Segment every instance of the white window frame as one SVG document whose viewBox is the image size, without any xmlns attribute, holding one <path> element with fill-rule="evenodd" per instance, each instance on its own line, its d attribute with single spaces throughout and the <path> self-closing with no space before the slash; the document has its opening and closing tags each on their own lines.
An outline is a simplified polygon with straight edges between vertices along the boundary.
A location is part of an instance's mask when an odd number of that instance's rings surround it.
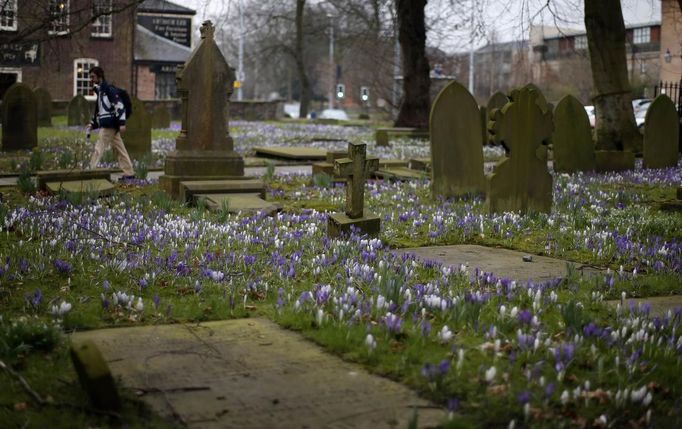
<svg viewBox="0 0 682 429">
<path fill-rule="evenodd" d="M 18 12 L 18 0 L 0 0 L 3 5 L 2 9 L 0 12 L 0 31 L 16 31 L 18 28 L 17 22 Z M 12 13 L 11 21 L 12 19 L 12 25 L 7 25 L 3 23 L 7 19 L 3 15 L 8 12 Z"/>
<path fill-rule="evenodd" d="M 16 74 L 17 76 L 17 82 L 22 82 L 22 69 L 20 68 L 16 68 L 0 67 L 0 74 Z"/>
<path fill-rule="evenodd" d="M 588 44 L 587 37 L 586 35 L 579 35 L 574 37 L 574 50 L 583 50 L 588 48 Z"/>
<path fill-rule="evenodd" d="M 111 12 L 113 9 L 113 0 L 93 0 L 93 15 L 98 14 L 103 10 L 108 10 L 109 14 L 99 15 L 92 24 L 91 36 L 99 38 L 108 38 L 112 37 L 113 19 L 113 15 Z M 101 23 L 100 26 L 96 25 L 97 21 Z M 103 31 L 104 28 L 108 31 Z"/>
<path fill-rule="evenodd" d="M 645 44 L 651 42 L 651 27 L 641 27 L 633 29 L 633 44 Z"/>
<path fill-rule="evenodd" d="M 87 69 L 90 70 L 92 67 L 100 65 L 97 59 L 89 58 L 78 58 L 74 60 L 73 87 L 73 95 L 75 96 L 79 94 L 78 89 L 79 89 L 78 82 L 84 80 L 83 78 L 79 78 L 79 65 L 89 64 L 91 66 Z M 90 95 L 86 94 L 82 94 L 86 99 L 91 100 L 96 100 L 96 94 Z M 88 82 L 88 86 L 90 81 L 88 72 L 86 78 Z"/>
<path fill-rule="evenodd" d="M 49 0 L 48 7 L 49 7 L 48 12 L 50 14 L 50 18 L 48 34 L 53 35 L 64 35 L 69 33 L 69 6 L 69 0 Z M 53 4 L 58 4 L 60 3 L 64 5 L 64 11 L 59 15 L 54 15 L 52 11 Z M 58 25 L 58 29 L 63 26 L 66 30 L 55 29 Z"/>
</svg>

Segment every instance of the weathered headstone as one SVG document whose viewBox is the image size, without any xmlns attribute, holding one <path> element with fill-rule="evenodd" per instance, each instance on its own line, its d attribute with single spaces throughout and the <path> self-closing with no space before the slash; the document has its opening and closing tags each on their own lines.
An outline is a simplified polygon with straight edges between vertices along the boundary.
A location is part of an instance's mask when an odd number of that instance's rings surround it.
<svg viewBox="0 0 682 429">
<path fill-rule="evenodd" d="M 555 129 L 553 135 L 553 164 L 555 172 L 570 173 L 581 171 L 593 171 L 595 166 L 594 144 L 592 140 L 592 134 L 589 119 L 583 106 L 578 99 L 571 95 L 566 95 L 558 103 L 554 113 L 554 119 Z"/>
<path fill-rule="evenodd" d="M 140 159 L 151 154 L 151 118 L 144 105 L 139 99 L 133 97 L 132 101 L 133 113 L 126 121 L 126 131 L 123 135 L 124 142 L 127 150 L 131 158 Z"/>
<path fill-rule="evenodd" d="M 88 395 L 94 407 L 101 410 L 117 411 L 121 409 L 121 403 L 113 377 L 107 364 L 99 350 L 92 340 L 85 340 L 72 343 L 70 351 L 72 361 L 81 385 Z"/>
<path fill-rule="evenodd" d="M 503 93 L 498 91 L 491 95 L 491 96 L 488 100 L 486 107 L 485 139 L 484 143 L 493 143 L 493 136 L 489 133 L 488 128 L 493 124 L 489 121 L 492 121 L 495 115 L 495 112 L 505 106 L 510 99 Z"/>
<path fill-rule="evenodd" d="M 652 102 L 647 112 L 645 117 L 643 157 L 643 168 L 657 168 L 676 167 L 678 159 L 679 121 L 675 105 L 671 99 L 665 94 L 661 94 Z"/>
<path fill-rule="evenodd" d="M 480 127 L 480 112 L 473 96 L 458 82 L 452 81 L 444 87 L 433 102 L 430 114 L 430 127 L 432 178 L 432 193 L 434 197 L 451 197 L 465 194 L 484 193 L 486 186 L 483 169 L 483 152 Z"/>
<path fill-rule="evenodd" d="M 36 98 L 30 87 L 22 83 L 15 83 L 6 91 L 3 98 L 2 118 L 2 151 L 30 150 L 37 146 L 37 107 Z"/>
<path fill-rule="evenodd" d="M 552 204 L 552 178 L 547 169 L 547 152 L 543 142 L 551 136 L 553 127 L 551 110 L 543 113 L 537 102 L 539 95 L 537 91 L 530 89 L 514 90 L 513 101 L 497 112 L 492 129 L 496 142 L 505 146 L 510 152 L 509 157 L 499 162 L 489 180 L 487 196 L 487 204 L 491 213 L 507 211 L 534 212 L 550 212 Z"/>
<path fill-rule="evenodd" d="M 366 157 L 366 144 L 356 143 L 349 143 L 348 158 L 335 160 L 334 167 L 334 175 L 346 178 L 346 200 L 344 213 L 337 213 L 329 215 L 328 228 L 328 235 L 334 237 L 350 233 L 352 228 L 356 228 L 369 235 L 377 235 L 380 231 L 380 218 L 364 210 L 364 191 L 366 179 L 370 174 L 378 169 L 378 157 Z"/>
<path fill-rule="evenodd" d="M 38 126 L 50 127 L 52 124 L 51 118 L 52 114 L 52 98 L 48 90 L 44 88 L 37 88 L 34 92 L 36 98 L 37 104 L 37 116 Z"/>
<path fill-rule="evenodd" d="M 177 197 L 179 193 L 179 182 L 190 180 L 211 180 L 244 177 L 244 162 L 241 156 L 234 151 L 233 140 L 229 134 L 228 121 L 228 98 L 232 94 L 235 77 L 234 70 L 227 63 L 214 39 L 214 27 L 209 20 L 201 25 L 201 40 L 185 65 L 177 68 L 177 90 L 182 102 L 182 115 L 180 135 L 176 138 L 176 149 L 166 157 L 164 173 L 159 179 L 160 186 L 171 196 Z"/>
<path fill-rule="evenodd" d="M 169 128 L 171 121 L 171 117 L 169 109 L 163 104 L 159 104 L 154 107 L 152 114 L 152 128 L 158 129 L 162 129 Z"/>
<path fill-rule="evenodd" d="M 609 172 L 616 172 L 629 170 L 633 170 L 635 167 L 635 154 L 631 151 L 607 150 L 595 150 L 595 170 L 600 173 Z"/>
<path fill-rule="evenodd" d="M 92 116 L 93 110 L 90 104 L 84 96 L 79 94 L 72 98 L 67 107 L 67 126 L 86 126 L 90 121 Z"/>
</svg>

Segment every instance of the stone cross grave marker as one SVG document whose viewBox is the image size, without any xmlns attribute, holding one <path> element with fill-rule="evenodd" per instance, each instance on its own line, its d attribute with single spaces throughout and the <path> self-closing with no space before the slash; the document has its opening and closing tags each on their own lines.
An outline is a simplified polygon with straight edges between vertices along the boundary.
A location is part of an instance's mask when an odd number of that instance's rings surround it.
<svg viewBox="0 0 682 429">
<path fill-rule="evenodd" d="M 37 146 L 37 107 L 36 98 L 30 87 L 22 83 L 14 83 L 6 92 L 3 98 L 2 113 L 2 151 L 30 150 Z"/>
<path fill-rule="evenodd" d="M 363 216 L 364 208 L 364 193 L 365 183 L 370 174 L 378 169 L 379 164 L 378 157 L 366 157 L 366 144 L 349 143 L 348 158 L 336 159 L 334 165 L 335 175 L 347 179 L 346 186 L 346 195 L 345 212 L 348 217 L 352 219 L 356 219 Z"/>
<path fill-rule="evenodd" d="M 126 148 L 131 158 L 140 159 L 151 154 L 151 122 L 150 115 L 147 111 L 143 103 L 137 98 L 132 99 L 133 114 L 126 121 L 126 131 L 123 136 Z"/>
<path fill-rule="evenodd" d="M 679 120 L 674 102 L 666 94 L 661 94 L 652 102 L 646 114 L 645 119 L 643 153 L 643 164 L 644 168 L 657 168 L 676 167 L 678 158 Z"/>
<path fill-rule="evenodd" d="M 84 126 L 89 123 L 94 109 L 92 109 L 86 98 L 82 95 L 79 94 L 72 98 L 67 107 L 67 126 Z"/>
<path fill-rule="evenodd" d="M 571 95 L 566 95 L 558 103 L 554 113 L 554 119 L 555 129 L 552 137 L 554 154 L 553 163 L 555 172 L 570 173 L 581 171 L 593 171 L 595 167 L 595 157 L 594 144 L 592 140 L 592 133 L 588 117 L 583 105 L 578 99 Z"/>
<path fill-rule="evenodd" d="M 510 151 L 509 156 L 497 164 L 488 184 L 487 203 L 491 214 L 505 211 L 536 212 L 550 212 L 552 204 L 552 178 L 547 169 L 546 147 L 542 144 L 550 138 L 553 129 L 552 114 L 550 110 L 543 112 L 538 103 L 539 92 L 529 88 L 524 88 L 513 92 L 512 101 L 496 113 L 492 131 L 496 142 L 504 145 Z"/>
<path fill-rule="evenodd" d="M 480 124 L 480 112 L 473 96 L 458 82 L 452 81 L 443 88 L 433 102 L 430 114 L 430 131 L 432 166 L 432 196 L 453 197 L 459 195 L 485 193 L 486 184 L 483 167 L 483 155 L 482 138 Z"/>
<path fill-rule="evenodd" d="M 48 90 L 44 88 L 37 88 L 34 92 L 36 97 L 37 105 L 37 114 L 38 126 L 48 127 L 52 125 L 51 119 L 52 111 L 52 98 Z"/>
</svg>

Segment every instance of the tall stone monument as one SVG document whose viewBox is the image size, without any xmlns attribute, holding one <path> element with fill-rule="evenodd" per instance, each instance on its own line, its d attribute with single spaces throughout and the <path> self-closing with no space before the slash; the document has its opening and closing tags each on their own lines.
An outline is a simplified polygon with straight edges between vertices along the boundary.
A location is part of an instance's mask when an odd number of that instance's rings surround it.
<svg viewBox="0 0 682 429">
<path fill-rule="evenodd" d="M 30 87 L 22 83 L 14 83 L 6 92 L 3 98 L 1 118 L 2 124 L 2 151 L 30 150 L 37 146 L 37 105 L 35 96 Z"/>
<path fill-rule="evenodd" d="M 34 93 L 36 97 L 37 105 L 37 114 L 38 126 L 48 127 L 52 125 L 51 119 L 52 113 L 52 98 L 48 90 L 42 87 L 35 89 Z"/>
<path fill-rule="evenodd" d="M 663 94 L 655 98 L 646 113 L 645 120 L 643 146 L 643 168 L 661 168 L 676 167 L 678 159 L 679 121 L 676 107 L 673 101 L 667 95 Z"/>
<path fill-rule="evenodd" d="M 555 130 L 552 138 L 554 151 L 553 164 L 555 172 L 570 173 L 581 171 L 595 171 L 595 151 L 589 119 L 582 103 L 572 95 L 566 95 L 558 103 L 554 113 Z"/>
<path fill-rule="evenodd" d="M 430 131 L 432 166 L 432 193 L 434 197 L 440 196 L 446 198 L 469 194 L 485 193 L 486 185 L 484 174 L 482 139 L 480 124 L 480 112 L 475 99 L 463 86 L 456 81 L 452 81 L 440 91 L 432 105 L 430 116 Z"/>
<path fill-rule="evenodd" d="M 346 178 L 346 195 L 345 212 L 332 214 L 328 217 L 328 234 L 331 238 L 351 233 L 352 228 L 356 228 L 367 235 L 378 235 L 380 231 L 380 218 L 375 215 L 364 210 L 364 191 L 366 179 L 370 174 L 378 169 L 379 164 L 378 157 L 366 157 L 366 144 L 356 143 L 349 143 L 348 158 L 335 159 L 334 166 L 334 176 Z"/>
<path fill-rule="evenodd" d="M 233 179 L 244 177 L 244 160 L 233 148 L 233 141 L 228 132 L 228 100 L 233 91 L 234 71 L 227 63 L 214 40 L 214 27 L 209 20 L 201 25 L 201 40 L 185 65 L 178 68 L 176 77 L 178 93 L 182 101 L 181 130 L 176 140 L 176 149 L 166 157 L 164 173 L 159 179 L 160 186 L 171 196 L 179 198 L 179 185 L 181 181 Z"/>
</svg>

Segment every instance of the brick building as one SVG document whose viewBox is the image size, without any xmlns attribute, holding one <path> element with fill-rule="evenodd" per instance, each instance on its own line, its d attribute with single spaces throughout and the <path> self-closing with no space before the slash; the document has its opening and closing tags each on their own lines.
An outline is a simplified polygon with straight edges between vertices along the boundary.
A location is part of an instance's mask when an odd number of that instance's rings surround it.
<svg viewBox="0 0 682 429">
<path fill-rule="evenodd" d="M 0 99 L 9 86 L 18 80 L 32 87 L 43 87 L 49 90 L 54 100 L 68 100 L 78 93 L 92 98 L 88 71 L 93 65 L 104 68 L 108 80 L 118 86 L 128 89 L 131 94 L 146 100 L 169 98 L 175 95 L 174 71 L 176 66 L 183 63 L 190 56 L 193 10 L 162 0 L 147 0 L 137 6 L 133 0 L 5 0 L 0 5 Z M 115 11 L 111 14 L 100 15 L 102 11 Z"/>
<path fill-rule="evenodd" d="M 677 0 L 661 0 L 661 35 L 659 60 L 661 65 L 660 72 L 660 81 L 667 82 L 677 82 L 682 80 L 682 11 Z"/>
</svg>

